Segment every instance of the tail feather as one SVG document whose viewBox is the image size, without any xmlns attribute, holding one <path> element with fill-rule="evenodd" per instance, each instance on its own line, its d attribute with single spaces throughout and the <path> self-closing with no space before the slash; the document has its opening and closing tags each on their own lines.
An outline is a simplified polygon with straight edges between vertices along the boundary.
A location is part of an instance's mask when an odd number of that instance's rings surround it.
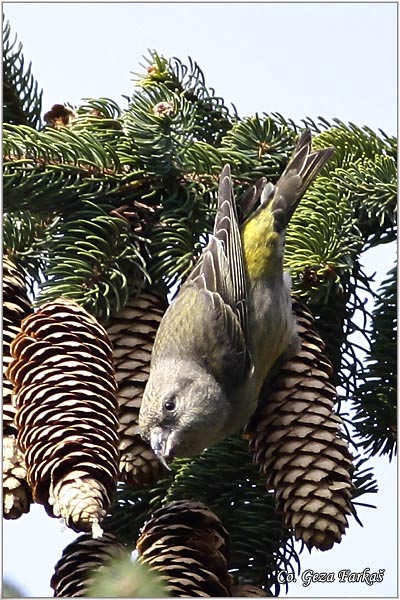
<svg viewBox="0 0 400 600">
<path fill-rule="evenodd" d="M 243 222 L 247 217 L 254 209 L 258 202 L 267 182 L 267 178 L 262 177 L 246 190 L 238 200 L 239 204 L 241 208 L 241 222 Z"/>
<path fill-rule="evenodd" d="M 270 196 L 272 204 L 271 208 L 274 216 L 275 231 L 279 232 L 286 228 L 303 195 L 314 180 L 321 168 L 329 159 L 335 150 L 332 147 L 320 150 L 311 151 L 311 132 L 308 130 L 304 130 L 301 135 L 292 157 L 277 183 L 274 190 L 274 195 Z"/>
</svg>

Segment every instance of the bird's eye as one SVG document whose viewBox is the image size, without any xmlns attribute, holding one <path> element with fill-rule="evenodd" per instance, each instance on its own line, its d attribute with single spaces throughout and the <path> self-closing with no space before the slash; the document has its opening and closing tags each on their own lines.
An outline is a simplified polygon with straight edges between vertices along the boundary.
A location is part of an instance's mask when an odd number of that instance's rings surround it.
<svg viewBox="0 0 400 600">
<path fill-rule="evenodd" d="M 164 402 L 164 408 L 165 410 L 170 412 L 174 410 L 175 410 L 176 404 L 174 400 L 170 399 Z"/>
</svg>

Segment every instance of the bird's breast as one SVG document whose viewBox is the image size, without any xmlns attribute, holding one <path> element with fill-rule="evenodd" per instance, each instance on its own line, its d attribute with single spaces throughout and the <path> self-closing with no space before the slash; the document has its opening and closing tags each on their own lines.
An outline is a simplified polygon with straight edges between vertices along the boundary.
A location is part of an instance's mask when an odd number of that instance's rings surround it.
<svg viewBox="0 0 400 600">
<path fill-rule="evenodd" d="M 294 330 L 294 322 L 291 307 L 290 291 L 286 287 L 282 280 L 277 279 L 272 283 L 265 280 L 263 284 L 254 284 L 249 291 L 249 313 L 250 333 L 249 346 L 255 369 L 256 389 L 260 390 L 263 383 L 277 359 L 286 350 Z"/>
</svg>

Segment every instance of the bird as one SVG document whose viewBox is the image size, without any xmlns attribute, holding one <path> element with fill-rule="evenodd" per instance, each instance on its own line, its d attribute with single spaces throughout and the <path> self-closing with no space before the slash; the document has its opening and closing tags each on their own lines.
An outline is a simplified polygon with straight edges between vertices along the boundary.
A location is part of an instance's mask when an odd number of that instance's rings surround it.
<svg viewBox="0 0 400 600">
<path fill-rule="evenodd" d="M 262 177 L 246 194 L 246 211 L 250 214 L 239 224 L 230 166 L 225 164 L 219 179 L 217 210 L 212 234 L 198 261 L 164 314 L 157 331 L 152 351 L 149 377 L 144 391 L 139 414 L 139 425 L 143 439 L 147 440 L 161 463 L 168 468 L 173 459 L 196 456 L 205 449 L 217 444 L 246 425 L 257 406 L 259 395 L 263 384 L 280 357 L 293 355 L 300 345 L 291 302 L 291 277 L 283 268 L 285 233 L 289 222 L 303 195 L 334 151 L 330 148 L 313 151 L 311 132 L 306 128 L 300 136 L 291 158 L 276 185 Z"/>
</svg>

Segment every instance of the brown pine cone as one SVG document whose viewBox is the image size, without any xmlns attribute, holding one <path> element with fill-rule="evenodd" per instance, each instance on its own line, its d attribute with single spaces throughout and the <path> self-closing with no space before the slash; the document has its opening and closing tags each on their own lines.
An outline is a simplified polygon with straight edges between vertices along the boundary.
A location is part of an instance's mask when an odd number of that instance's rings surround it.
<svg viewBox="0 0 400 600">
<path fill-rule="evenodd" d="M 110 503 L 116 487 L 118 471 L 118 407 L 111 346 L 104 328 L 78 304 L 68 299 L 60 299 L 45 305 L 22 321 L 21 332 L 14 340 L 11 348 L 14 358 L 8 370 L 8 376 L 14 384 L 17 406 L 18 445 L 25 455 L 29 481 L 35 501 L 44 505 L 49 515 L 64 518 L 68 526 L 77 531 L 92 531 L 94 536 L 102 533 L 99 525 Z"/>
<path fill-rule="evenodd" d="M 89 534 L 85 534 L 79 537 L 66 547 L 63 551 L 62 556 L 55 566 L 55 570 L 50 583 L 51 586 L 54 591 L 54 597 L 83 597 L 87 596 L 93 581 L 93 576 L 97 572 L 112 559 L 125 557 L 128 553 L 124 546 L 118 542 L 114 535 L 110 533 L 105 533 L 99 538 L 95 539 Z"/>
<path fill-rule="evenodd" d="M 20 330 L 20 320 L 31 312 L 30 303 L 27 296 L 24 279 L 10 257 L 3 255 L 3 516 L 7 519 L 16 519 L 29 511 L 32 500 L 32 493 L 26 480 L 27 476 L 23 453 L 19 450 L 16 442 L 17 430 L 15 422 L 16 409 L 13 402 L 13 386 L 6 376 L 6 372 L 11 360 L 10 346 L 13 340 Z"/>
<path fill-rule="evenodd" d="M 120 411 L 119 416 L 120 456 L 120 477 L 129 484 L 140 486 L 154 482 L 166 471 L 154 454 L 150 446 L 140 436 L 138 422 L 139 411 L 143 393 L 149 375 L 151 352 L 157 329 L 168 304 L 165 296 L 153 290 L 149 290 L 132 297 L 128 302 L 126 306 L 112 321 L 107 330 L 110 339 L 113 345 L 113 354 L 118 386 L 118 396 Z"/>
<path fill-rule="evenodd" d="M 339 435 L 341 420 L 334 412 L 336 392 L 330 381 L 332 373 L 331 363 L 324 355 L 324 344 L 315 328 L 312 313 L 303 305 L 294 299 L 292 308 L 297 317 L 301 346 L 296 355 L 283 363 L 278 371 L 267 381 L 261 394 L 259 407 L 247 427 L 251 450 L 255 460 L 266 477 L 266 486 L 274 490 L 278 511 L 282 513 L 285 524 L 294 529 L 296 538 L 303 540 L 309 549 L 316 547 L 321 550 L 327 550 L 340 541 L 348 524 L 347 517 L 352 511 L 351 499 L 352 491 L 351 475 L 353 470 L 351 457 L 346 443 Z"/>
<path fill-rule="evenodd" d="M 29 512 L 32 499 L 32 495 L 31 490 L 26 480 L 27 473 L 23 456 L 21 452 L 18 448 L 15 436 L 5 436 L 3 439 L 3 517 L 7 519 L 18 519 L 21 515 Z"/>
<path fill-rule="evenodd" d="M 232 581 L 228 572 L 229 548 L 228 534 L 218 517 L 203 504 L 199 502 L 180 500 L 171 503 L 155 511 L 142 529 L 137 542 L 139 560 L 160 573 L 161 579 L 165 581 L 167 589 L 172 596 L 177 597 L 197 596 L 216 597 L 230 596 Z"/>
</svg>

